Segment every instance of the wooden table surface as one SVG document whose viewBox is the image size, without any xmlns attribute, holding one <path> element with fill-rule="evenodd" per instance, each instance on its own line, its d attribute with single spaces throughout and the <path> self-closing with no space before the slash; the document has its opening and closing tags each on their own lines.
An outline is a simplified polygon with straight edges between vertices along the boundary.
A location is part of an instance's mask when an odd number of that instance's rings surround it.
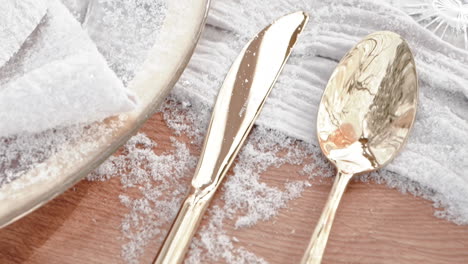
<svg viewBox="0 0 468 264">
<path fill-rule="evenodd" d="M 374 183 L 352 182 L 347 191 L 337 214 L 323 263 L 468 263 L 468 226 L 459 226 L 433 216 L 434 209 L 429 201 L 396 191 Z M 122 242 L 120 226 L 122 216 L 128 211 L 120 202 L 118 196 L 123 191 L 118 178 L 103 182 L 91 182 L 84 180 L 68 191 L 33 213 L 0 231 L 0 264 L 17 263 L 124 263 L 120 256 Z M 312 187 L 306 189 L 300 198 L 290 201 L 287 208 L 280 211 L 279 215 L 269 222 L 260 222 L 252 228 L 235 229 L 233 221 L 224 223 L 228 233 L 236 237 L 241 245 L 271 263 L 298 263 L 303 253 L 331 186 L 332 179 L 314 180 Z M 171 130 L 166 126 L 160 114 L 155 114 L 141 130 L 160 144 L 170 146 L 169 138 L 172 134 Z M 263 178 L 268 183 L 282 182 L 286 172 L 291 180 L 300 178 L 297 167 L 286 165 L 276 169 L 269 170 Z M 150 263 L 161 243 L 153 242 L 147 247 L 139 263 Z M 213 204 L 221 204 L 219 193 L 214 199 Z M 206 224 L 206 218 L 201 225 Z M 162 227 L 168 229 L 169 225 Z"/>
</svg>

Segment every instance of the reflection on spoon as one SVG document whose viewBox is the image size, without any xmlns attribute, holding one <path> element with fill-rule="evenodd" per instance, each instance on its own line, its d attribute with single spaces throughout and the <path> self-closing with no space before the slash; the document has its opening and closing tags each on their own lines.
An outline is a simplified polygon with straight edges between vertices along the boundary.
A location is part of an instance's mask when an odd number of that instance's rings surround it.
<svg viewBox="0 0 468 264">
<path fill-rule="evenodd" d="M 324 154 L 337 168 L 338 172 L 328 200 L 313 235 L 306 253 L 303 258 L 302 263 L 320 263 L 322 258 L 338 205 L 349 181 L 353 175 L 372 171 L 383 167 L 393 159 L 406 141 L 414 121 L 417 107 L 418 89 L 417 75 L 413 56 L 407 44 L 399 35 L 389 32 L 377 32 L 368 36 L 360 42 L 352 49 L 344 57 L 333 73 L 325 90 L 320 104 L 317 122 L 317 132 L 319 143 Z"/>
</svg>

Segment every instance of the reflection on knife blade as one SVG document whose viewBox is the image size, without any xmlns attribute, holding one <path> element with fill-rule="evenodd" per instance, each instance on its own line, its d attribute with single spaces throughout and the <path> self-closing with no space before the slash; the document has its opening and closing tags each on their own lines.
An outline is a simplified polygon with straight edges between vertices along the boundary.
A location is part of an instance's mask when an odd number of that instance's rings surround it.
<svg viewBox="0 0 468 264">
<path fill-rule="evenodd" d="M 185 200 L 173 225 L 154 263 L 182 263 L 191 240 L 203 216 L 204 212 L 243 144 L 263 106 L 266 99 L 284 66 L 299 35 L 303 30 L 308 20 L 308 15 L 303 12 L 298 12 L 283 17 L 264 29 L 248 43 L 234 62 L 230 69 L 220 90 L 213 111 L 199 162 L 196 169 L 189 195 Z"/>
</svg>

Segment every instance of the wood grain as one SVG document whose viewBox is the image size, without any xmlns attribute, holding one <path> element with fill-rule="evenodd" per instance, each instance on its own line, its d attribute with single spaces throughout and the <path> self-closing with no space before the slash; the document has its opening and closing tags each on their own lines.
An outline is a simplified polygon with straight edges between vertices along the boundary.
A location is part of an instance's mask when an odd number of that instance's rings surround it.
<svg viewBox="0 0 468 264">
<path fill-rule="evenodd" d="M 323 263 L 468 263 L 468 226 L 461 226 L 433 217 L 434 209 L 431 203 L 420 198 L 402 194 L 395 190 L 374 183 L 352 182 L 345 195 L 336 217 Z M 0 231 L 0 264 L 19 263 L 124 263 L 120 256 L 122 241 L 120 228 L 121 218 L 128 210 L 120 204 L 118 196 L 122 191 L 119 180 L 115 178 L 105 182 L 95 182 L 83 181 L 35 212 Z M 298 263 L 302 255 L 331 187 L 332 179 L 317 179 L 312 182 L 313 186 L 305 190 L 302 197 L 291 201 L 273 220 L 259 223 L 251 228 L 236 229 L 233 222 L 226 222 L 225 226 L 229 235 L 235 236 L 238 240 L 237 245 L 241 245 L 272 263 Z M 160 115 L 156 113 L 141 130 L 157 141 L 160 146 L 167 148 L 171 146 L 169 137 L 173 136 Z M 284 183 L 286 174 L 290 180 L 300 179 L 298 166 L 286 165 L 279 168 L 270 170 L 262 176 L 262 180 L 272 185 Z M 141 259 L 141 263 L 150 263 L 159 246 L 157 241 L 149 245 Z M 222 204 L 219 193 L 213 201 L 213 205 Z M 202 224 L 206 225 L 206 218 Z"/>
</svg>

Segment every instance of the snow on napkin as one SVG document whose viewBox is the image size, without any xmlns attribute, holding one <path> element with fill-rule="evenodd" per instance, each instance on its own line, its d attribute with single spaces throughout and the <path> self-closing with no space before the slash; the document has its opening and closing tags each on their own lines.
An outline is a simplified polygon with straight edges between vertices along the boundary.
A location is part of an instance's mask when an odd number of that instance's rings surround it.
<svg viewBox="0 0 468 264">
<path fill-rule="evenodd" d="M 159 30 L 166 16 L 167 10 L 167 0 L 153 0 L 149 1 L 135 0 L 95 0 L 91 1 L 87 0 L 61 0 L 82 24 L 83 27 L 95 44 L 108 63 L 109 66 L 123 82 L 126 86 L 133 79 L 135 75 L 140 69 L 147 56 L 150 49 L 155 45 Z"/>
<path fill-rule="evenodd" d="M 131 110 L 135 107 L 135 98 L 123 85 L 98 51 L 92 41 L 62 3 L 56 0 L 37 1 L 46 3 L 48 8 L 47 13 L 37 27 L 22 45 L 21 50 L 0 69 L 0 138 L 24 132 L 34 133 L 53 128 L 79 123 L 88 123 L 101 120 L 112 115 Z M 32 20 L 30 9 L 21 9 L 26 21 Z M 11 4 L 6 7 L 12 7 L 17 5 Z M 17 21 L 18 25 L 27 26 Z M 16 3 L 21 1 L 9 0 Z"/>
<path fill-rule="evenodd" d="M 2 66 L 18 51 L 25 40 L 37 26 L 46 13 L 47 6 L 45 2 L 40 0 L 5 0 L 7 1 L 2 1 L 0 11 L 0 67 Z"/>
</svg>

